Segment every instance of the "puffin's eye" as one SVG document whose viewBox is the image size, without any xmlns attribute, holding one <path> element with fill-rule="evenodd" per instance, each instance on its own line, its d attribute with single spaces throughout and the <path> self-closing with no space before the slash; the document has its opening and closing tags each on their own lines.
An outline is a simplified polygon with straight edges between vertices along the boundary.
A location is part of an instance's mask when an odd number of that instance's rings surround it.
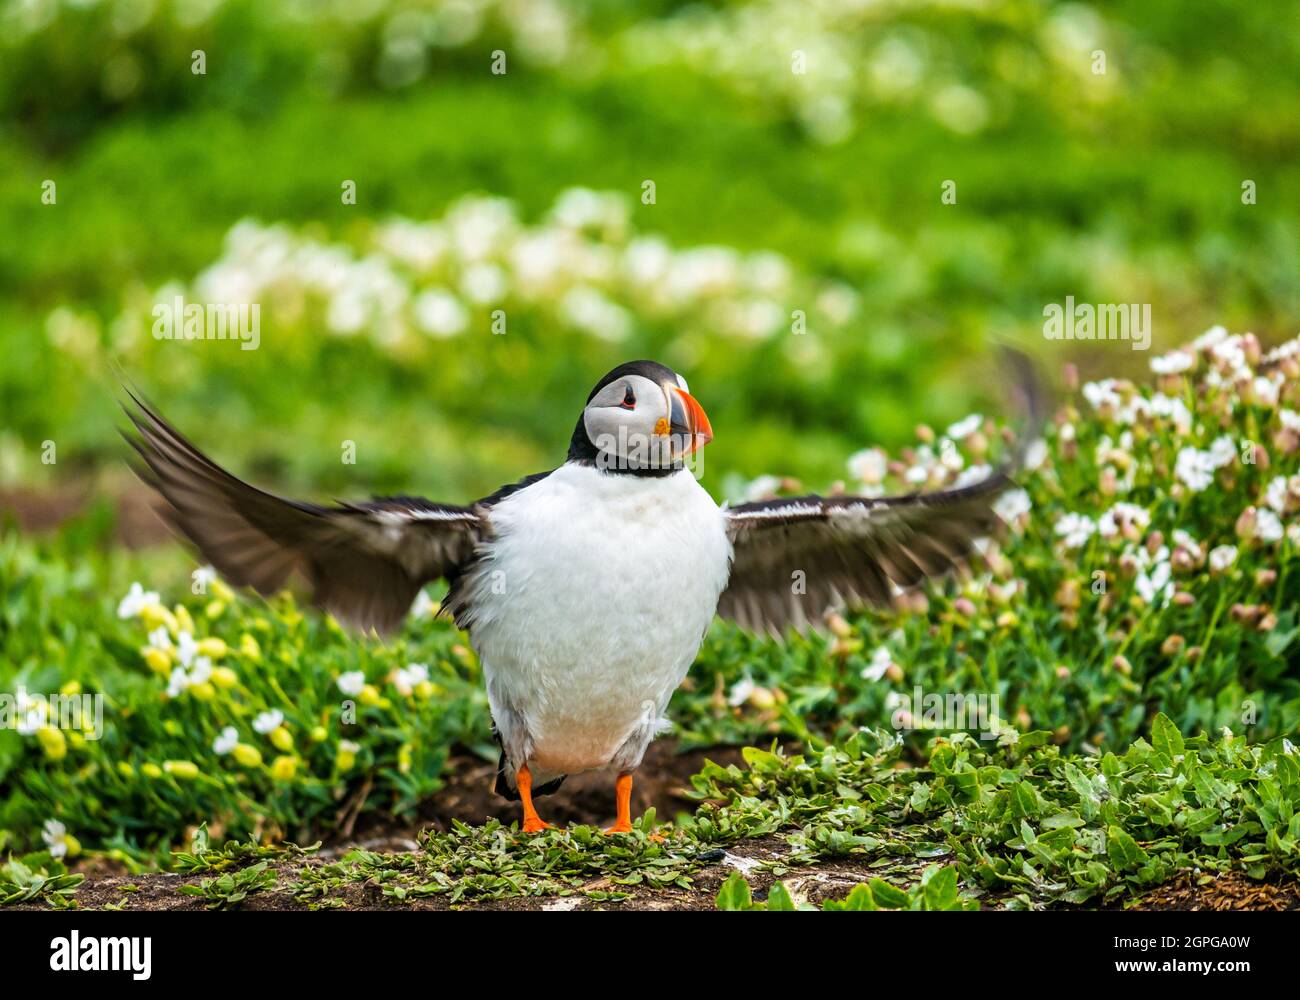
<svg viewBox="0 0 1300 1000">
<path fill-rule="evenodd" d="M 625 385 L 625 394 L 621 406 L 627 409 L 634 409 L 636 402 L 635 396 L 630 385 Z"/>
</svg>

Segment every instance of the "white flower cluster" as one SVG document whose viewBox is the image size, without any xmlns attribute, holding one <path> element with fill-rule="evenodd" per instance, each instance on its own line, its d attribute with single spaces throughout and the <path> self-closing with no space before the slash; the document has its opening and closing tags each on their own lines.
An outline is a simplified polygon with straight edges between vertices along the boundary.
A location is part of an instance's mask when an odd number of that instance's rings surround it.
<svg viewBox="0 0 1300 1000">
<path fill-rule="evenodd" d="M 797 315 L 805 329 L 838 329 L 849 323 L 858 309 L 858 295 L 843 283 L 800 278 L 785 258 L 772 252 L 745 253 L 719 245 L 675 249 L 662 237 L 635 233 L 628 200 L 622 194 L 578 188 L 563 192 L 545 217 L 532 226 L 521 223 L 512 201 L 475 195 L 456 201 L 441 219 L 425 222 L 394 218 L 367 230 L 361 246 L 322 241 L 286 226 L 242 220 L 228 232 L 222 257 L 195 278 L 191 288 L 164 286 L 147 302 L 132 303 L 118 329 L 145 330 L 155 302 L 259 303 L 276 330 L 308 330 L 318 323 L 338 338 L 366 334 L 384 349 L 398 350 L 413 338 L 449 338 L 474 333 L 506 332 L 516 313 L 540 314 L 545 320 L 596 338 L 620 342 L 640 323 L 661 323 L 686 334 L 694 330 L 756 340 L 794 329 Z"/>
</svg>

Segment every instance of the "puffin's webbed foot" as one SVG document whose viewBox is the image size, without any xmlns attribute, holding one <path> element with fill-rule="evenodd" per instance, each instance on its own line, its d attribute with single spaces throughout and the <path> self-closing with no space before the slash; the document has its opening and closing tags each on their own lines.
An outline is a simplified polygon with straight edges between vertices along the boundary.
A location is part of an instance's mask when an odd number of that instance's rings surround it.
<svg viewBox="0 0 1300 1000">
<path fill-rule="evenodd" d="M 537 833 L 543 830 L 552 828 L 551 824 L 544 822 L 537 813 L 533 804 L 531 786 L 531 774 L 528 767 L 525 763 L 516 773 L 517 787 L 523 809 L 523 820 L 521 831 L 528 834 Z"/>
<path fill-rule="evenodd" d="M 630 773 L 620 774 L 616 782 L 617 819 L 612 826 L 605 829 L 605 834 L 627 833 L 632 831 L 630 815 L 630 799 L 632 787 L 632 777 Z"/>
</svg>

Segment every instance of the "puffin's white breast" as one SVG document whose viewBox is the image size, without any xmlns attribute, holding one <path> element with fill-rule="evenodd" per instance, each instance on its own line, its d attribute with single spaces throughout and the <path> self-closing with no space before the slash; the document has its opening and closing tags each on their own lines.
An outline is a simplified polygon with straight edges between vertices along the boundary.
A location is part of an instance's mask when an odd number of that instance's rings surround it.
<svg viewBox="0 0 1300 1000">
<path fill-rule="evenodd" d="M 568 774 L 606 765 L 639 726 L 654 725 L 694 659 L 727 578 L 731 552 L 721 511 L 688 471 L 664 477 L 642 477 L 602 472 L 590 466 L 565 465 L 540 481 L 503 499 L 490 511 L 495 537 L 474 569 L 469 598 L 471 639 L 483 663 L 494 715 L 508 749 L 518 734 L 506 730 L 522 722 L 537 770 Z"/>
</svg>

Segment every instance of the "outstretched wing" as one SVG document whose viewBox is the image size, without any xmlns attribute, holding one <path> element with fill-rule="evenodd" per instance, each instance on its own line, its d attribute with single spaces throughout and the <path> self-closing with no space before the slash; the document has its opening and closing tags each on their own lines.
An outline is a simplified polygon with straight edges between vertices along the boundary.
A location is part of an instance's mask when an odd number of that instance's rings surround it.
<svg viewBox="0 0 1300 1000">
<path fill-rule="evenodd" d="M 313 602 L 352 627 L 388 634 L 397 629 L 423 584 L 453 571 L 473 557 L 476 544 L 490 529 L 477 509 L 438 504 L 416 498 L 385 498 L 366 503 L 322 506 L 283 499 L 242 482 L 211 461 L 133 392 L 136 409 L 126 408 L 138 435 L 125 435 L 145 464 L 135 471 L 162 496 L 159 514 L 197 546 L 205 558 L 233 584 L 250 586 L 265 596 L 281 589 L 295 572 L 311 586 Z"/>
<path fill-rule="evenodd" d="M 884 498 L 806 496 L 745 504 L 723 511 L 735 553 L 729 582 L 720 599 L 718 613 L 751 630 L 780 634 L 785 627 L 818 626 L 824 613 L 833 607 L 888 604 L 894 587 L 907 588 L 948 571 L 972 552 L 974 540 L 996 534 L 1003 524 L 991 506 L 999 494 L 1013 484 L 1005 473 L 996 472 L 975 485 L 943 491 Z"/>
</svg>

